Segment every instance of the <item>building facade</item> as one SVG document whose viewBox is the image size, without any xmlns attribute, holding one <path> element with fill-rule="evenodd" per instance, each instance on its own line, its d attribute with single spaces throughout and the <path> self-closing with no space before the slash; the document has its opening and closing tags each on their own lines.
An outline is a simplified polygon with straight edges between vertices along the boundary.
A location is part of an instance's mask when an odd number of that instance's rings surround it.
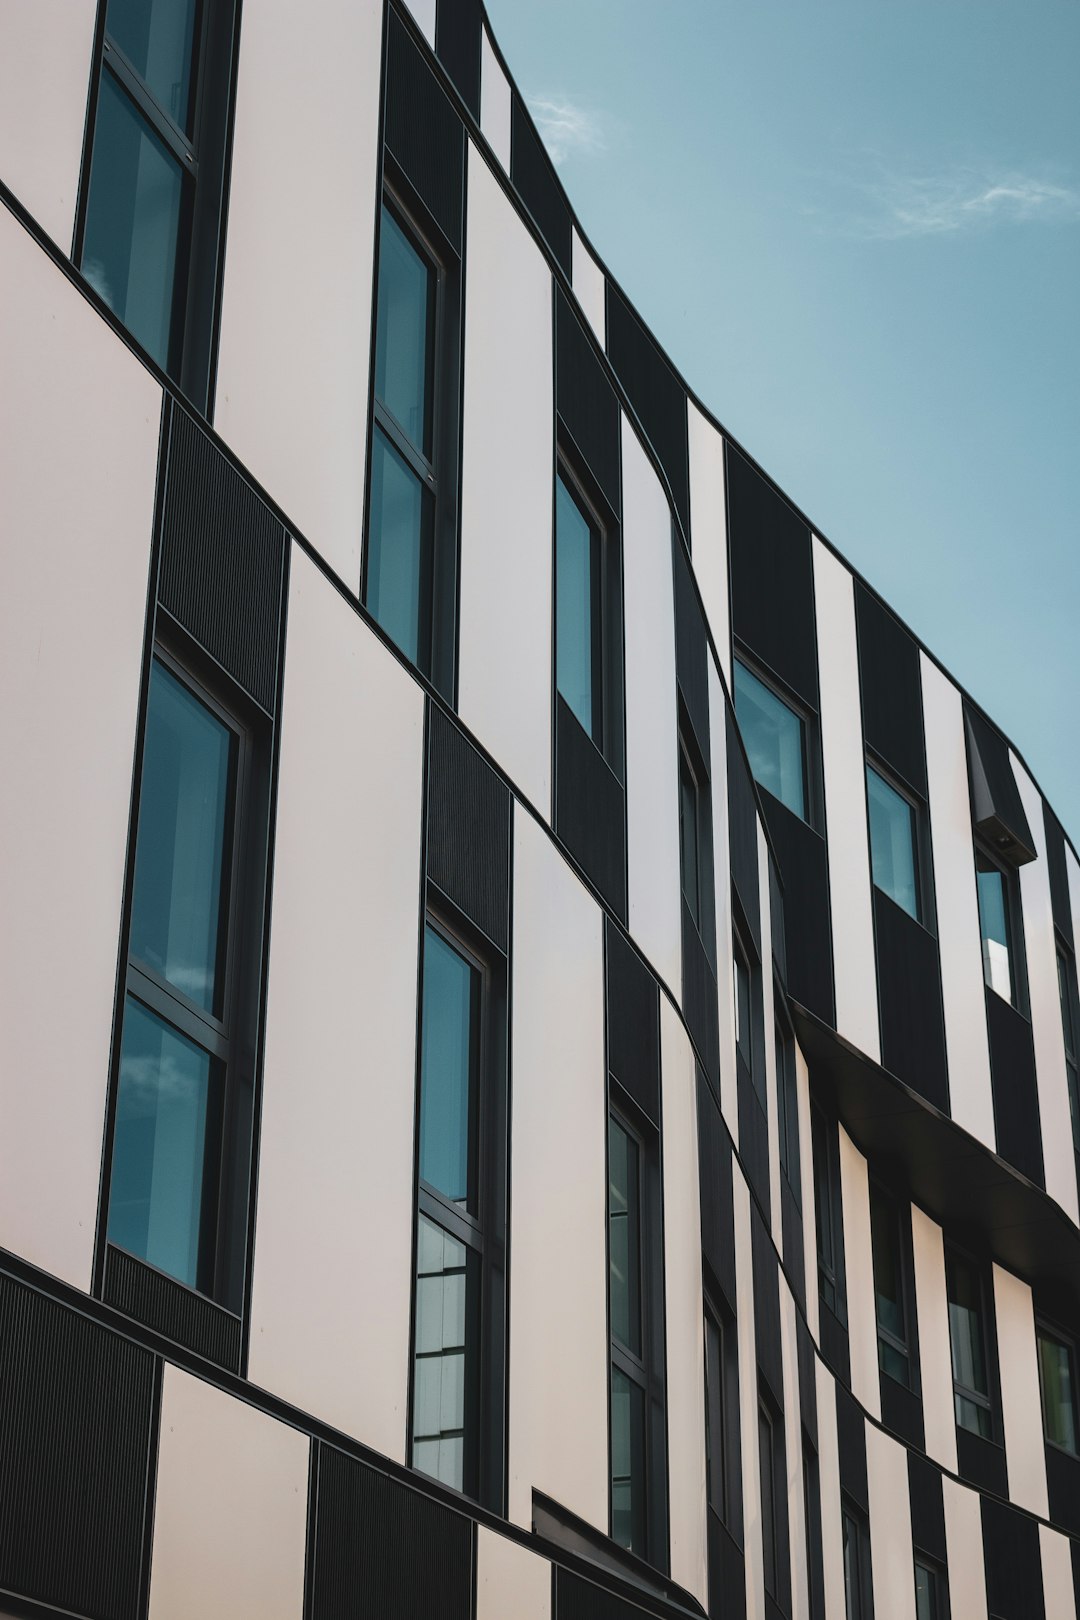
<svg viewBox="0 0 1080 1620">
<path fill-rule="evenodd" d="M 0 1614 L 112 1620 L 675 1620 L 1076 1620 L 1080 1576 L 1078 855 L 1014 747 L 688 389 L 586 240 L 475 0 L 227 0 L 6 0 L 0 12 L 0 756 L 4 761 L 0 831 Z"/>
</svg>

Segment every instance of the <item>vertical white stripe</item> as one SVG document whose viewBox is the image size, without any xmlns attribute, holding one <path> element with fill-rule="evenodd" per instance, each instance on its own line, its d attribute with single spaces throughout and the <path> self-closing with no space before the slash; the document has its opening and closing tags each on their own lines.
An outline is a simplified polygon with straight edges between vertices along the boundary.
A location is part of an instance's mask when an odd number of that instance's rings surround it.
<svg viewBox="0 0 1080 1620">
<path fill-rule="evenodd" d="M 987 1620 L 987 1608 L 980 1500 L 978 1492 L 967 1488 L 948 1476 L 942 1478 L 945 1519 L 949 1589 L 951 1614 L 958 1620 Z"/>
<path fill-rule="evenodd" d="M 755 1338 L 750 1192 L 738 1166 L 733 1160 L 732 1166 L 737 1305 L 737 1324 L 745 1575 L 746 1591 L 746 1620 L 765 1620 L 764 1563 L 762 1536 L 760 1468 L 758 1438 L 758 1379 Z"/>
<path fill-rule="evenodd" d="M 823 1362 L 815 1355 L 819 1477 L 825 1606 L 827 1615 L 839 1617 L 846 1613 L 845 1588 L 835 1381 Z"/>
<path fill-rule="evenodd" d="M 1045 1609 L 1045 1620 L 1076 1620 L 1077 1609 L 1069 1538 L 1042 1523 L 1039 1530 Z"/>
<path fill-rule="evenodd" d="M 843 1218 L 844 1249 L 852 1391 L 863 1407 L 875 1417 L 880 1418 L 880 1389 L 878 1363 L 876 1309 L 874 1286 L 867 1163 L 841 1125 L 838 1129 Z"/>
<path fill-rule="evenodd" d="M 736 1148 L 739 1140 L 736 1053 L 733 989 L 732 906 L 731 894 L 726 701 L 717 668 L 710 654 L 708 661 L 712 816 L 713 822 L 715 910 L 717 956 L 721 1111 Z"/>
<path fill-rule="evenodd" d="M 84 125 L 91 68 L 96 7 L 92 0 L 5 0 L 0 9 L 0 175 L 19 200 L 65 254 L 71 252 L 84 136 Z"/>
<path fill-rule="evenodd" d="M 806 1288 L 806 1317 L 812 1335 L 816 1343 L 819 1333 L 819 1300 L 816 1232 L 816 1191 L 814 1182 L 809 1077 L 807 1065 L 800 1048 L 796 1045 L 796 1071 L 798 1098 L 800 1181 Z"/>
<path fill-rule="evenodd" d="M 783 1235 L 781 1202 L 777 1079 L 775 1053 L 775 990 L 773 972 L 771 903 L 768 845 L 760 822 L 757 829 L 758 876 L 760 912 L 762 1001 L 765 1038 L 765 1088 L 770 1197 L 770 1225 L 773 1242 L 779 1254 L 783 1255 Z"/>
<path fill-rule="evenodd" d="M 574 293 L 602 348 L 606 350 L 606 279 L 603 271 L 590 252 L 574 226 L 572 230 L 572 281 Z"/>
<path fill-rule="evenodd" d="M 866 1437 L 870 1532 L 875 1620 L 915 1620 L 914 1567 L 906 1448 L 868 1422 L 865 1426 Z"/>
<path fill-rule="evenodd" d="M 551 1564 L 526 1548 L 480 1524 L 477 1531 L 477 1620 L 551 1620 Z"/>
<path fill-rule="evenodd" d="M 509 173 L 511 165 L 512 96 L 510 83 L 492 46 L 486 27 L 482 33 L 481 60 L 481 99 L 480 120 L 482 132 L 505 171 Z"/>
<path fill-rule="evenodd" d="M 779 1275 L 781 1344 L 782 1355 L 789 1534 L 792 1598 L 791 1620 L 809 1620 L 809 1596 L 802 1458 L 802 1435 L 796 1305 L 782 1271 Z"/>
<path fill-rule="evenodd" d="M 956 1436 L 951 1354 L 942 1229 L 917 1206 L 911 1205 L 915 1283 L 926 1452 L 944 1467 L 955 1472 L 957 1465 Z"/>
<path fill-rule="evenodd" d="M 1039 1375 L 1031 1288 L 1019 1278 L 994 1263 L 992 1270 L 1009 1498 L 1039 1516 L 1049 1515 Z"/>
<path fill-rule="evenodd" d="M 726 682 L 730 691 L 732 678 L 724 446 L 723 437 L 688 397 L 688 441 L 693 567 Z"/>
</svg>

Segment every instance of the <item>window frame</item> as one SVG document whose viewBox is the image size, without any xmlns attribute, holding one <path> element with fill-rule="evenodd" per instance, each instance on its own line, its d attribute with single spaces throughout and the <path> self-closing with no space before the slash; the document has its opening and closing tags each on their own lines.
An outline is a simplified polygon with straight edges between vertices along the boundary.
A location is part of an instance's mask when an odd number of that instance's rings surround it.
<svg viewBox="0 0 1080 1620">
<path fill-rule="evenodd" d="M 841 1492 L 842 1560 L 843 1564 L 846 1607 L 851 1620 L 871 1620 L 873 1608 L 870 1529 L 866 1514 L 858 1507 L 847 1493 Z M 849 1524 L 855 1531 L 852 1540 L 856 1560 L 857 1590 L 853 1597 L 848 1577 L 847 1545 Z"/>
<path fill-rule="evenodd" d="M 739 1442 L 739 1381 L 737 1328 L 733 1314 L 719 1302 L 719 1296 L 706 1280 L 703 1285 L 706 1465 L 706 1505 L 736 1540 L 741 1540 L 741 1454 Z M 710 1354 L 710 1342 L 716 1346 Z"/>
<path fill-rule="evenodd" d="M 570 440 L 560 427 L 557 437 L 553 489 L 553 597 L 552 668 L 556 709 L 560 699 L 621 785 L 625 776 L 625 723 L 621 524 Z M 597 560 L 595 587 L 593 639 L 594 727 L 598 721 L 600 736 L 585 730 L 559 686 L 558 655 L 558 514 L 557 485 L 561 483 L 594 537 Z M 599 682 L 599 699 L 594 690 Z"/>
<path fill-rule="evenodd" d="M 974 840 L 974 863 L 980 946 L 985 987 L 1026 1019 L 1029 1015 L 1026 961 L 1020 883 L 1017 869 L 995 852 L 984 838 L 976 836 Z M 982 910 L 978 895 L 979 859 L 985 861 L 1002 876 L 1012 996 L 1006 999 L 991 983 L 987 975 L 985 947 L 987 942 L 983 927 Z"/>
<path fill-rule="evenodd" d="M 878 1360 L 879 1376 L 888 1378 L 913 1394 L 918 1395 L 920 1390 L 917 1348 L 918 1335 L 915 1314 L 914 1284 L 903 1227 L 903 1205 L 873 1176 L 870 1181 L 871 1248 L 875 1298 L 875 1322 L 878 1345 Z M 878 1294 L 876 1269 L 873 1264 L 875 1223 L 884 1218 L 888 1219 L 895 1244 L 897 1277 L 900 1296 L 899 1303 L 903 1315 L 904 1335 L 900 1336 L 882 1323 L 878 1310 Z M 882 1364 L 881 1351 L 882 1341 L 904 1358 L 908 1373 L 907 1381 L 901 1381 Z"/>
<path fill-rule="evenodd" d="M 1077 1378 L 1080 1361 L 1076 1339 L 1059 1327 L 1040 1311 L 1036 1316 L 1036 1356 L 1038 1372 L 1044 1443 L 1055 1451 L 1074 1460 L 1080 1459 L 1080 1395 L 1077 1384 Z M 1040 1343 L 1044 1336 L 1066 1351 L 1072 1396 L 1072 1415 L 1075 1445 L 1072 1449 L 1052 1439 L 1048 1433 L 1046 1397 Z"/>
<path fill-rule="evenodd" d="M 926 1554 L 916 1546 L 913 1550 L 913 1576 L 917 1594 L 917 1581 L 920 1568 L 931 1577 L 933 1584 L 932 1598 L 933 1608 L 931 1620 L 950 1620 L 950 1609 L 946 1568 L 937 1560 Z"/>
<path fill-rule="evenodd" d="M 819 1299 L 845 1329 L 847 1320 L 843 1238 L 842 1193 L 839 1174 L 839 1147 L 836 1121 L 828 1115 L 817 1100 L 811 1097 L 811 1155 L 814 1178 L 815 1210 L 815 1249 L 817 1265 Z M 821 1235 L 826 1210 L 832 1258 L 831 1265 L 826 1265 L 822 1256 Z M 832 1294 L 831 1300 L 823 1287 L 823 1280 L 829 1284 Z M 825 1185 L 822 1189 L 822 1171 Z"/>
<path fill-rule="evenodd" d="M 782 1516 L 778 1509 L 778 1493 L 781 1481 L 786 1485 L 786 1471 L 782 1440 L 782 1414 L 778 1414 L 766 1396 L 759 1378 L 758 1397 L 758 1447 L 759 1505 L 762 1533 L 762 1562 L 764 1587 L 767 1594 L 776 1603 L 782 1594 L 781 1569 Z M 766 1503 L 766 1476 L 762 1433 L 767 1434 L 769 1499 Z M 769 1532 L 768 1542 L 765 1533 L 767 1519 Z"/>
<path fill-rule="evenodd" d="M 702 786 L 692 753 L 684 735 L 684 729 L 680 724 L 678 737 L 679 764 L 680 893 L 700 936 L 704 910 L 702 889 L 703 885 L 702 865 L 703 847 L 701 802 Z M 692 824 L 694 837 L 695 889 L 693 901 L 687 892 L 686 838 L 683 808 L 684 778 L 688 780 L 692 790 L 693 808 Z"/>
<path fill-rule="evenodd" d="M 738 716 L 735 698 L 735 666 L 739 665 L 757 681 L 800 722 L 804 814 L 801 816 L 755 777 L 751 776 L 759 790 L 813 830 L 821 832 L 823 823 L 823 792 L 817 742 L 818 716 L 785 682 L 755 656 L 740 638 L 734 637 L 732 683 L 732 704 L 738 725 Z"/>
<path fill-rule="evenodd" d="M 991 1335 L 991 1320 L 988 1308 L 988 1291 L 985 1269 L 974 1256 L 950 1240 L 946 1240 L 944 1248 L 946 1283 L 946 1300 L 950 1339 L 950 1367 L 954 1396 L 954 1419 L 956 1427 L 984 1442 L 997 1445 L 999 1424 L 994 1396 L 994 1347 Z M 987 1387 L 987 1394 L 971 1389 L 957 1379 L 952 1339 L 951 1299 L 951 1272 L 958 1263 L 972 1272 L 978 1291 L 978 1315 Z M 988 1413 L 989 1432 L 985 1435 L 960 1421 L 957 1405 L 958 1396 Z"/>
<path fill-rule="evenodd" d="M 779 980 L 774 980 L 774 1042 L 776 1058 L 777 1113 L 780 1169 L 798 1208 L 802 1209 L 802 1176 L 800 1150 L 801 1133 L 799 1116 L 798 1077 L 795 1036 L 783 989 Z"/>
<path fill-rule="evenodd" d="M 1055 946 L 1065 1059 L 1066 1083 L 1069 1100 L 1073 1143 L 1078 1182 L 1080 1186 L 1080 1002 L 1075 955 L 1055 927 Z"/>
<path fill-rule="evenodd" d="M 864 789 L 866 796 L 868 848 L 872 889 L 882 894 L 894 905 L 931 934 L 935 931 L 930 852 L 930 842 L 925 803 L 906 785 L 874 751 L 867 748 L 864 764 Z M 872 821 L 870 807 L 869 776 L 871 772 L 907 806 L 910 814 L 910 830 L 916 910 L 914 916 L 891 894 L 874 880 Z"/>
</svg>

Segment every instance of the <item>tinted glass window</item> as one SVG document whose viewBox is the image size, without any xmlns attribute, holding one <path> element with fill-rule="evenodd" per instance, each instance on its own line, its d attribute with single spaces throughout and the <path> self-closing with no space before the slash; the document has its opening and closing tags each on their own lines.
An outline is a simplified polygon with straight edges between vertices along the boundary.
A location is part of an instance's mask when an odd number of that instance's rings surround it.
<svg viewBox="0 0 1080 1620">
<path fill-rule="evenodd" d="M 748 966 L 737 946 L 733 958 L 733 980 L 736 1046 L 748 1067 L 752 1066 L 751 980 Z"/>
<path fill-rule="evenodd" d="M 980 1282 L 974 1267 L 954 1254 L 947 1257 L 947 1284 L 956 1415 L 957 1424 L 988 1439 L 991 1433 L 985 1339 Z"/>
<path fill-rule="evenodd" d="M 475 1206 L 475 1098 L 478 1046 L 477 1013 L 479 998 L 479 972 L 430 925 L 425 934 L 423 981 L 420 1144 L 420 1178 L 452 1201 L 472 1210 Z"/>
<path fill-rule="evenodd" d="M 187 130 L 190 126 L 192 53 L 196 7 L 195 0 L 108 0 L 106 27 L 109 38 L 118 46 L 142 78 L 160 105 L 181 129 Z"/>
<path fill-rule="evenodd" d="M 1040 1328 L 1038 1342 L 1045 1434 L 1048 1440 L 1073 1454 L 1077 1453 L 1077 1398 L 1073 1357 L 1069 1345 Z"/>
<path fill-rule="evenodd" d="M 560 477 L 556 481 L 556 665 L 557 689 L 597 747 L 602 745 L 601 663 L 600 642 L 599 535 Z"/>
<path fill-rule="evenodd" d="M 797 1081 L 793 1042 L 778 1019 L 775 1026 L 775 1054 L 778 1096 L 779 1147 L 781 1167 L 792 1191 L 799 1198 L 801 1184 L 799 1158 L 798 1110 Z"/>
<path fill-rule="evenodd" d="M 434 293 L 434 276 L 431 266 L 418 252 L 393 215 L 386 207 L 382 208 L 378 280 L 375 388 L 378 398 L 416 448 L 426 456 L 430 453 L 431 425 L 431 347 Z"/>
<path fill-rule="evenodd" d="M 911 805 L 870 766 L 866 770 L 873 880 L 875 885 L 914 918 L 919 919 L 915 842 L 914 812 Z"/>
<path fill-rule="evenodd" d="M 759 1459 L 763 1561 L 765 1588 L 771 1594 L 776 1595 L 775 1460 L 773 1446 L 773 1425 L 764 1407 L 759 1404 Z"/>
<path fill-rule="evenodd" d="M 756 676 L 736 660 L 734 668 L 734 693 L 737 719 L 755 780 L 801 818 L 806 820 L 806 810 L 803 720 Z"/>
<path fill-rule="evenodd" d="M 863 1600 L 864 1582 L 864 1558 L 861 1527 L 853 1515 L 845 1509 L 842 1519 L 846 1614 L 846 1620 L 863 1620 L 867 1610 Z"/>
<path fill-rule="evenodd" d="M 428 660 L 428 627 L 430 622 L 431 536 L 431 497 L 415 473 L 378 427 L 373 432 L 368 557 L 367 606 L 377 621 L 411 661 L 425 668 Z"/>
<path fill-rule="evenodd" d="M 918 1560 L 915 1565 L 916 1609 L 916 1620 L 939 1620 L 938 1584 L 936 1572 Z"/>
<path fill-rule="evenodd" d="M 465 1477 L 470 1336 L 469 1331 L 475 1292 L 475 1254 L 422 1214 L 418 1222 L 412 1441 L 412 1465 L 461 1491 Z"/>
<path fill-rule="evenodd" d="M 722 1518 L 726 1511 L 724 1395 L 724 1372 L 723 1329 L 714 1317 L 707 1313 L 705 1317 L 706 1437 L 707 1498 L 709 1504 Z"/>
<path fill-rule="evenodd" d="M 612 1537 L 618 1544 L 641 1554 L 646 1550 L 645 1461 L 645 1415 L 643 1390 L 614 1365 L 611 1371 L 611 1448 L 612 1488 L 611 1505 Z"/>
<path fill-rule="evenodd" d="M 819 1271 L 819 1288 L 822 1298 L 835 1312 L 839 1303 L 836 1281 L 836 1248 L 834 1224 L 835 1219 L 833 1185 L 825 1119 L 815 1106 L 812 1112 L 812 1146 L 815 1192 L 815 1216 Z"/>
<path fill-rule="evenodd" d="M 609 1122 L 609 1232 L 611 1333 L 636 1355 L 641 1353 L 639 1162 L 638 1144 L 613 1117 Z"/>
<path fill-rule="evenodd" d="M 911 1382 L 907 1344 L 901 1244 L 898 1212 L 891 1202 L 879 1196 L 871 1196 L 873 1265 L 878 1333 L 879 1365 L 883 1371 L 906 1386 Z"/>
<path fill-rule="evenodd" d="M 1005 874 L 987 857 L 977 850 L 976 859 L 977 887 L 985 982 L 998 994 L 1010 1002 L 1014 1000 L 1014 986 L 1010 954 L 1009 895 Z"/>
<path fill-rule="evenodd" d="M 696 781 L 684 750 L 680 750 L 680 846 L 683 893 L 695 922 L 699 921 L 700 909 L 698 827 L 698 793 Z"/>
</svg>

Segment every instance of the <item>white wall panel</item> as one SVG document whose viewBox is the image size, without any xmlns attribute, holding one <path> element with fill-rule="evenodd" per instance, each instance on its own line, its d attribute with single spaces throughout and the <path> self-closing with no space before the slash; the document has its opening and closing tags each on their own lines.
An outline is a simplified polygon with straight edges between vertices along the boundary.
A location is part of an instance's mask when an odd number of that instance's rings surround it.
<svg viewBox="0 0 1080 1620">
<path fill-rule="evenodd" d="M 874 1060 L 880 1061 L 876 966 L 866 805 L 865 764 L 853 582 L 849 569 L 814 536 L 813 543 L 814 587 L 819 661 L 820 715 L 834 960 L 837 1031 Z"/>
<path fill-rule="evenodd" d="M 996 1145 L 988 1042 L 962 699 L 959 691 L 928 657 L 920 652 L 930 817 L 951 1113 L 954 1120 L 992 1150 Z"/>
<path fill-rule="evenodd" d="M 760 1470 L 758 1436 L 758 1404 L 759 1396 L 755 1338 L 750 1192 L 737 1163 L 732 1165 L 736 1283 L 739 1308 L 736 1321 L 738 1362 L 746 1598 L 746 1620 L 765 1620 L 764 1565 L 760 1493 Z"/>
<path fill-rule="evenodd" d="M 719 1028 L 720 1084 L 721 1111 L 736 1148 L 739 1140 L 737 1076 L 733 989 L 732 907 L 730 861 L 730 840 L 726 740 L 726 702 L 718 671 L 710 653 L 708 660 L 708 680 L 711 747 L 711 777 Z"/>
<path fill-rule="evenodd" d="M 691 528 L 693 546 L 693 567 L 729 691 L 732 683 L 728 555 L 727 543 L 724 444 L 723 437 L 692 401 L 687 399 Z"/>
<path fill-rule="evenodd" d="M 800 1168 L 800 1184 L 806 1289 L 806 1318 L 816 1343 L 819 1333 L 818 1274 L 816 1232 L 816 1196 L 813 1168 L 810 1097 L 808 1068 L 800 1047 L 796 1044 L 796 1070 L 798 1110 Z"/>
<path fill-rule="evenodd" d="M 1041 1516 L 1049 1516 L 1042 1413 L 1032 1294 L 1030 1287 L 1019 1278 L 994 1263 L 992 1271 L 1009 1499 Z"/>
<path fill-rule="evenodd" d="M 702 1288 L 696 1061 L 687 1033 L 668 998 L 661 996 L 662 1115 L 667 1413 L 671 1577 L 707 1606 L 708 1598 L 705 1442 L 702 1397 L 704 1382 L 704 1329 Z"/>
<path fill-rule="evenodd" d="M 1069 1538 L 1042 1523 L 1039 1529 L 1045 1612 L 1045 1620 L 1076 1620 L 1077 1609 Z"/>
<path fill-rule="evenodd" d="M 979 1493 L 944 1475 L 942 1480 L 945 1517 L 950 1605 L 951 1614 L 958 1620 L 987 1620 L 984 1555 L 980 1501 Z"/>
<path fill-rule="evenodd" d="M 434 51 L 436 31 L 436 0 L 405 0 L 408 8 L 429 45 Z"/>
<path fill-rule="evenodd" d="M 841 1617 L 846 1613 L 838 1439 L 836 1409 L 836 1388 L 834 1378 L 819 1358 L 815 1356 L 817 1407 L 819 1474 L 825 1604 L 827 1616 Z"/>
<path fill-rule="evenodd" d="M 66 255 L 71 252 L 83 147 L 96 11 L 94 0 L 5 0 L 0 7 L 0 178 Z"/>
<path fill-rule="evenodd" d="M 459 657 L 459 713 L 544 817 L 551 815 L 552 599 L 554 438 L 551 276 L 544 259 L 478 150 L 470 144 L 469 160 Z"/>
<path fill-rule="evenodd" d="M 423 695 L 316 565 L 293 547 L 283 703 L 249 1370 L 251 1379 L 387 1455 L 404 1460 L 412 1262 L 413 1134 L 422 793 Z"/>
<path fill-rule="evenodd" d="M 602 348 L 606 350 L 606 280 L 604 272 L 587 247 L 575 227 L 572 227 L 572 282 L 574 293 Z"/>
<path fill-rule="evenodd" d="M 216 429 L 353 592 L 360 585 L 377 174 L 382 13 L 381 0 L 309 0 L 298 28 L 293 0 L 264 0 L 246 8 L 241 28 L 215 412 Z"/>
<path fill-rule="evenodd" d="M 1030 1009 L 1035 1055 L 1046 1190 L 1076 1223 L 1078 1218 L 1077 1180 L 1065 1064 L 1064 1036 L 1057 974 L 1056 944 L 1046 847 L 1042 797 L 1019 760 L 1010 752 L 1011 763 L 1038 857 L 1020 869 L 1023 930 L 1025 939 Z"/>
<path fill-rule="evenodd" d="M 843 1214 L 844 1260 L 846 1279 L 852 1391 L 863 1407 L 875 1417 L 880 1418 L 880 1388 L 878 1362 L 876 1308 L 873 1269 L 867 1162 L 840 1124 L 839 1132 L 839 1157 Z"/>
<path fill-rule="evenodd" d="M 248 1616 L 262 1620 L 303 1620 L 310 1441 L 307 1436 L 168 1363 L 164 1370 L 156 1488 L 149 1610 L 150 1620 L 235 1620 Z"/>
<path fill-rule="evenodd" d="M 926 1452 L 945 1468 L 955 1471 L 957 1466 L 955 1415 L 950 1336 L 942 1228 L 917 1206 L 911 1205 L 915 1288 Z"/>
<path fill-rule="evenodd" d="M 512 96 L 510 83 L 492 46 L 486 27 L 482 32 L 481 63 L 481 103 L 480 120 L 482 132 L 508 175 L 511 164 Z"/>
<path fill-rule="evenodd" d="M 512 1294 L 510 1316 L 509 1431 L 509 1518 L 531 1528 L 534 1486 L 606 1533 L 608 1524 L 606 1138 L 602 913 L 532 817 L 517 808 L 514 817 L 514 873 L 511 1206 Z"/>
<path fill-rule="evenodd" d="M 97 1214 L 160 427 L 162 390 L 5 207 L 0 206 L 0 638 L 0 917 L 2 921 L 0 1016 L 5 1051 L 0 1068 L 0 1244 L 80 1289 L 89 1290 Z M 53 968 L 63 959 L 61 1014 Z"/>
<path fill-rule="evenodd" d="M 865 1425 L 871 1554 L 875 1620 L 916 1620 L 909 1487 L 906 1448 L 869 1422 Z"/>
<path fill-rule="evenodd" d="M 515 1542 L 479 1524 L 477 1534 L 477 1599 L 476 1620 L 551 1620 L 551 1563 Z"/>
<path fill-rule="evenodd" d="M 678 813 L 678 750 L 671 516 L 665 492 L 628 419 L 622 414 L 625 689 L 626 710 L 629 931 L 676 996 L 681 996 L 681 888 Z"/>
<path fill-rule="evenodd" d="M 787 1481 L 789 1536 L 792 1596 L 791 1620 L 810 1620 L 807 1568 L 806 1525 L 803 1485 L 803 1449 L 800 1399 L 796 1305 L 783 1272 L 779 1276 L 780 1317 Z"/>
</svg>

